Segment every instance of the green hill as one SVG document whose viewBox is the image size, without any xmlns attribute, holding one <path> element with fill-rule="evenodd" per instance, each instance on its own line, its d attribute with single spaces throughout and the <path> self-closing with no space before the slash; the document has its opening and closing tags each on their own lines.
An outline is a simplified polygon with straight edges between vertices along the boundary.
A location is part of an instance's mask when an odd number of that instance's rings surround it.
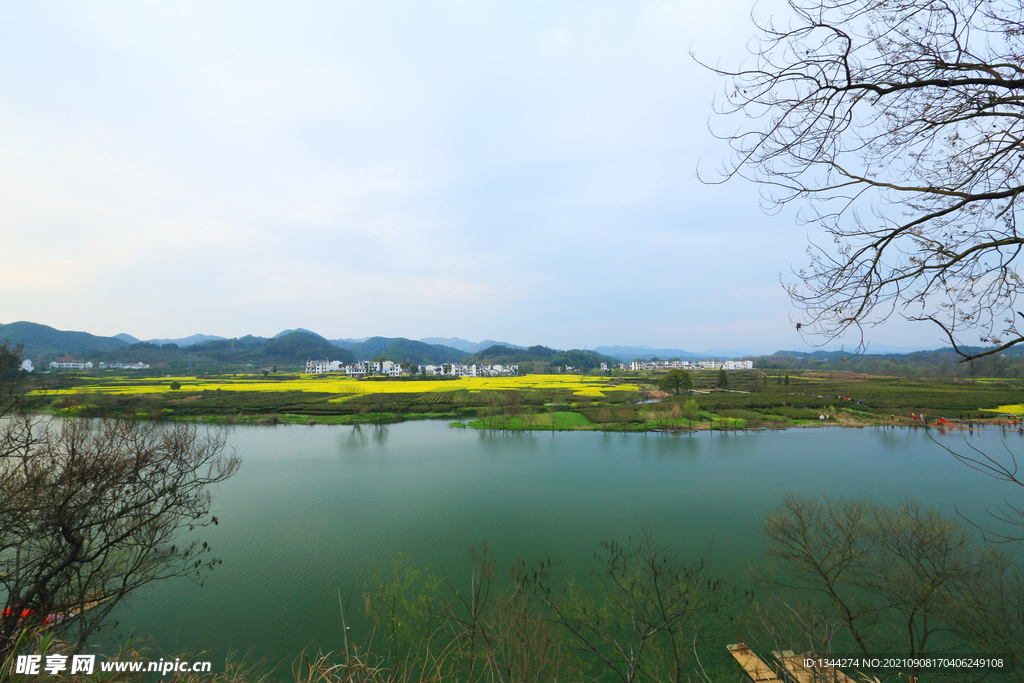
<svg viewBox="0 0 1024 683">
<path fill-rule="evenodd" d="M 459 362 L 467 355 L 463 351 L 442 345 L 434 345 L 403 338 L 372 337 L 363 342 L 348 347 L 358 360 L 370 360 L 376 357 L 383 356 L 398 362 L 410 362 L 418 364 L 437 364 Z"/>
<path fill-rule="evenodd" d="M 771 355 L 754 358 L 754 368 L 770 370 L 797 369 L 828 371 L 845 371 L 869 374 L 910 376 L 969 377 L 995 377 L 1024 378 L 1024 348 L 1018 346 L 966 363 L 961 363 L 962 358 L 951 347 L 901 354 L 873 354 L 867 353 L 853 356 L 837 351 L 798 352 L 780 350 Z M 992 347 L 964 347 L 964 352 L 979 353 Z"/>
<path fill-rule="evenodd" d="M 337 347 L 318 335 L 302 332 L 294 332 L 270 339 L 250 336 L 224 340 L 217 340 L 181 348 L 172 343 L 159 345 L 146 342 L 130 345 L 113 352 L 109 351 L 90 355 L 89 360 L 108 362 L 125 361 L 153 364 L 191 364 L 194 368 L 209 371 L 212 366 L 226 369 L 231 366 L 260 366 L 283 365 L 293 368 L 302 367 L 307 359 L 323 359 L 353 362 L 355 358 L 351 351 Z"/>
<path fill-rule="evenodd" d="M 322 337 L 313 333 L 296 331 L 272 339 L 253 351 L 268 359 L 293 362 L 303 362 L 308 359 L 331 360 L 340 360 L 346 362 L 352 362 L 356 359 L 352 351 L 338 347 Z"/>
<path fill-rule="evenodd" d="M 538 345 L 523 349 L 515 348 L 499 345 L 495 345 L 481 351 L 467 358 L 463 362 L 470 364 L 474 363 L 479 364 L 544 362 L 551 366 L 563 366 L 567 365 L 578 369 L 587 370 L 599 368 L 601 363 L 617 364 L 619 361 L 614 358 L 586 350 L 575 350 L 561 351 Z"/>
<path fill-rule="evenodd" d="M 190 346 L 185 353 L 191 353 L 194 363 L 210 359 L 223 363 L 250 363 L 257 365 L 285 364 L 290 366 L 303 365 L 306 360 L 340 360 L 346 362 L 354 362 L 355 358 L 351 351 L 336 346 L 320 336 L 313 333 L 295 331 L 271 339 L 249 336 L 234 339 L 218 340 Z"/>
<path fill-rule="evenodd" d="M 34 359 L 59 357 L 68 355 L 85 357 L 89 354 L 126 348 L 130 345 L 123 340 L 113 337 L 102 337 L 83 332 L 58 330 L 48 326 L 29 322 L 21 321 L 0 326 L 0 340 L 7 339 L 14 345 L 24 344 L 24 357 Z"/>
</svg>

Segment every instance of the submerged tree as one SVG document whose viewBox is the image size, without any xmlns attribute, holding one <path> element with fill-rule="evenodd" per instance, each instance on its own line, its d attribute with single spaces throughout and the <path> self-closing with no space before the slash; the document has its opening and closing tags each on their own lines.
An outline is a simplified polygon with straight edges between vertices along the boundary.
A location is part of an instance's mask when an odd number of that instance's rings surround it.
<svg viewBox="0 0 1024 683">
<path fill-rule="evenodd" d="M 794 303 L 804 311 L 796 329 L 833 339 L 855 329 L 864 345 L 864 326 L 880 323 L 897 311 L 910 320 L 935 322 L 963 357 L 991 354 L 1024 341 L 1014 302 L 1024 287 L 1017 265 L 1024 239 L 1015 222 L 1024 185 L 1024 17 L 1020 3 L 1012 0 L 966 0 L 959 2 L 872 0 L 789 0 L 792 16 L 780 24 L 774 18 L 758 26 L 751 66 L 737 70 L 713 69 L 729 80 L 718 114 L 743 118 L 738 128 L 723 135 L 735 152 L 722 177 L 742 176 L 761 184 L 763 201 L 771 209 L 799 200 L 806 209 L 803 218 L 824 228 L 830 244 L 809 246 L 810 267 L 797 271 L 798 283 L 787 286 Z M 973 332 L 996 349 L 980 352 L 964 348 L 965 334 Z"/>
</svg>

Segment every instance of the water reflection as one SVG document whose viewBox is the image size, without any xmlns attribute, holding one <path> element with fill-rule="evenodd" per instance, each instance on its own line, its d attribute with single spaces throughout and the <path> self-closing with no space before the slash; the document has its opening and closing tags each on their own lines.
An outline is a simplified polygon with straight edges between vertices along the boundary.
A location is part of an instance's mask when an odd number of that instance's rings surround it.
<svg viewBox="0 0 1024 683">
<path fill-rule="evenodd" d="M 532 432 L 522 431 L 517 431 L 493 429 L 487 429 L 483 430 L 478 430 L 480 440 L 495 439 L 525 438 L 534 436 Z"/>
<path fill-rule="evenodd" d="M 357 450 L 364 449 L 370 446 L 371 442 L 376 446 L 381 448 L 387 445 L 389 434 L 389 425 L 380 424 L 372 425 L 361 425 L 357 424 L 352 426 L 351 430 L 344 439 L 345 448 L 352 450 Z"/>
<path fill-rule="evenodd" d="M 676 552 L 700 556 L 714 537 L 714 563 L 739 578 L 750 562 L 759 560 L 760 518 L 789 492 L 805 496 L 867 497 L 894 504 L 910 495 L 929 505 L 955 509 L 969 519 L 984 520 L 987 506 L 1013 493 L 1005 485 L 966 467 L 930 440 L 967 450 L 960 434 L 941 436 L 933 429 L 818 429 L 678 435 L 578 432 L 475 433 L 439 422 L 419 421 L 394 425 L 234 427 L 229 438 L 245 461 L 242 471 L 215 491 L 213 511 L 223 523 L 204 532 L 224 560 L 200 591 L 192 583 L 162 583 L 117 614 L 118 619 L 168 648 L 208 648 L 219 656 L 245 642 L 266 657 L 290 659 L 312 642 L 339 643 L 343 633 L 337 610 L 337 588 L 355 585 L 357 593 L 392 556 L 403 552 L 413 566 L 454 569 L 465 567 L 466 547 L 488 540 L 503 566 L 517 558 L 532 562 L 548 556 L 562 563 L 563 571 L 585 577 L 601 540 L 626 538 L 643 527 Z M 1000 435 L 992 430 L 970 437 L 970 444 L 992 454 L 1006 453 Z M 1008 434 L 1005 444 L 1020 452 L 1020 437 Z"/>
</svg>

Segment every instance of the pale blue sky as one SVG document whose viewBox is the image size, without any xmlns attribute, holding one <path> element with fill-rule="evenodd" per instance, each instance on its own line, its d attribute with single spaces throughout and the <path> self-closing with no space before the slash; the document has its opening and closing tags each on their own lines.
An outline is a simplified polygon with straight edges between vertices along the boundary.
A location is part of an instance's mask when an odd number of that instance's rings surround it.
<svg viewBox="0 0 1024 683">
<path fill-rule="evenodd" d="M 794 224 L 793 215 L 764 216 L 757 205 L 757 187 L 741 182 L 705 187 L 696 178 L 696 167 L 713 169 L 729 151 L 706 131 L 712 100 L 723 85 L 688 56 L 691 47 L 707 61 L 737 64 L 752 33 L 749 2 L 628 2 L 165 2 L 5 3 L 0 16 L 0 323 L 27 319 L 65 329 L 143 337 L 271 335 L 285 328 L 305 327 L 330 337 L 447 336 L 568 347 L 642 344 L 680 348 L 801 346 L 778 275 L 803 263 L 808 228 Z M 895 323 L 872 331 L 876 344 L 934 345 L 932 330 Z"/>
</svg>

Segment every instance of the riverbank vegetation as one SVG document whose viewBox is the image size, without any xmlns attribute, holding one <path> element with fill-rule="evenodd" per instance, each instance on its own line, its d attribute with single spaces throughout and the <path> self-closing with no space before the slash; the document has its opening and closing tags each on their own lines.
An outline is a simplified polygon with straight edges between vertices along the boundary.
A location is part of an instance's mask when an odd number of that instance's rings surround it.
<svg viewBox="0 0 1024 683">
<path fill-rule="evenodd" d="M 1018 413 L 1024 394 L 1024 380 L 976 377 L 972 379 L 922 378 L 804 370 L 730 371 L 728 386 L 722 388 L 719 370 L 690 372 L 686 382 L 665 385 L 666 374 L 631 375 L 531 375 L 485 378 L 371 378 L 359 380 L 331 375 L 220 375 L 149 378 L 81 376 L 70 382 L 47 387 L 45 376 L 27 397 L 34 408 L 63 416 L 76 415 L 94 417 L 125 415 L 154 420 L 197 420 L 225 423 L 275 424 L 280 423 L 346 424 L 387 423 L 413 419 L 446 419 L 461 427 L 518 431 L 591 430 L 620 432 L 767 429 L 814 426 L 923 425 L 945 418 L 944 424 L 990 422 Z"/>
<path fill-rule="evenodd" d="M 737 584 L 717 577 L 712 554 L 683 558 L 644 533 L 623 542 L 607 541 L 596 551 L 588 576 L 560 576 L 550 559 L 532 565 L 518 560 L 503 571 L 485 543 L 471 550 L 466 568 L 453 573 L 415 566 L 399 555 L 364 586 L 338 594 L 338 618 L 349 625 L 341 641 L 322 645 L 291 663 L 228 664 L 212 675 L 178 674 L 168 680 L 201 682 L 293 680 L 299 683 L 482 683 L 543 682 L 702 683 L 741 679 L 740 669 L 727 653 L 725 645 L 743 640 L 770 663 L 772 652 L 791 651 L 830 659 L 847 658 L 863 662 L 888 652 L 911 660 L 986 654 L 1007 664 L 979 670 L 852 663 L 841 668 L 856 681 L 889 683 L 913 677 L 921 683 L 1011 682 L 1024 679 L 1011 665 L 1024 631 L 1024 583 L 1015 557 L 1004 549 L 984 544 L 963 522 L 909 500 L 894 507 L 857 499 L 805 499 L 789 496 L 763 520 L 764 558 Z M 26 683 L 34 677 L 18 675 L 10 669 L 17 653 L 69 653 L 77 651 L 39 628 L 20 642 L 0 669 L 0 678 Z M 125 645 L 110 657 L 122 661 L 154 661 L 145 647 Z M 109 682 L 144 678 L 125 674 L 101 674 L 77 679 Z M 203 660 L 202 652 L 181 658 Z"/>
<path fill-rule="evenodd" d="M 26 376 L 19 370 L 20 350 L 0 343 L 0 661 L 8 657 L 31 632 L 54 631 L 80 647 L 103 626 L 114 606 L 146 585 L 174 577 L 197 579 L 219 562 L 211 556 L 210 545 L 187 534 L 219 521 L 211 515 L 211 488 L 236 473 L 241 460 L 226 449 L 224 435 L 186 422 L 164 426 L 128 419 L 52 421 L 31 412 L 22 389 Z"/>
</svg>

